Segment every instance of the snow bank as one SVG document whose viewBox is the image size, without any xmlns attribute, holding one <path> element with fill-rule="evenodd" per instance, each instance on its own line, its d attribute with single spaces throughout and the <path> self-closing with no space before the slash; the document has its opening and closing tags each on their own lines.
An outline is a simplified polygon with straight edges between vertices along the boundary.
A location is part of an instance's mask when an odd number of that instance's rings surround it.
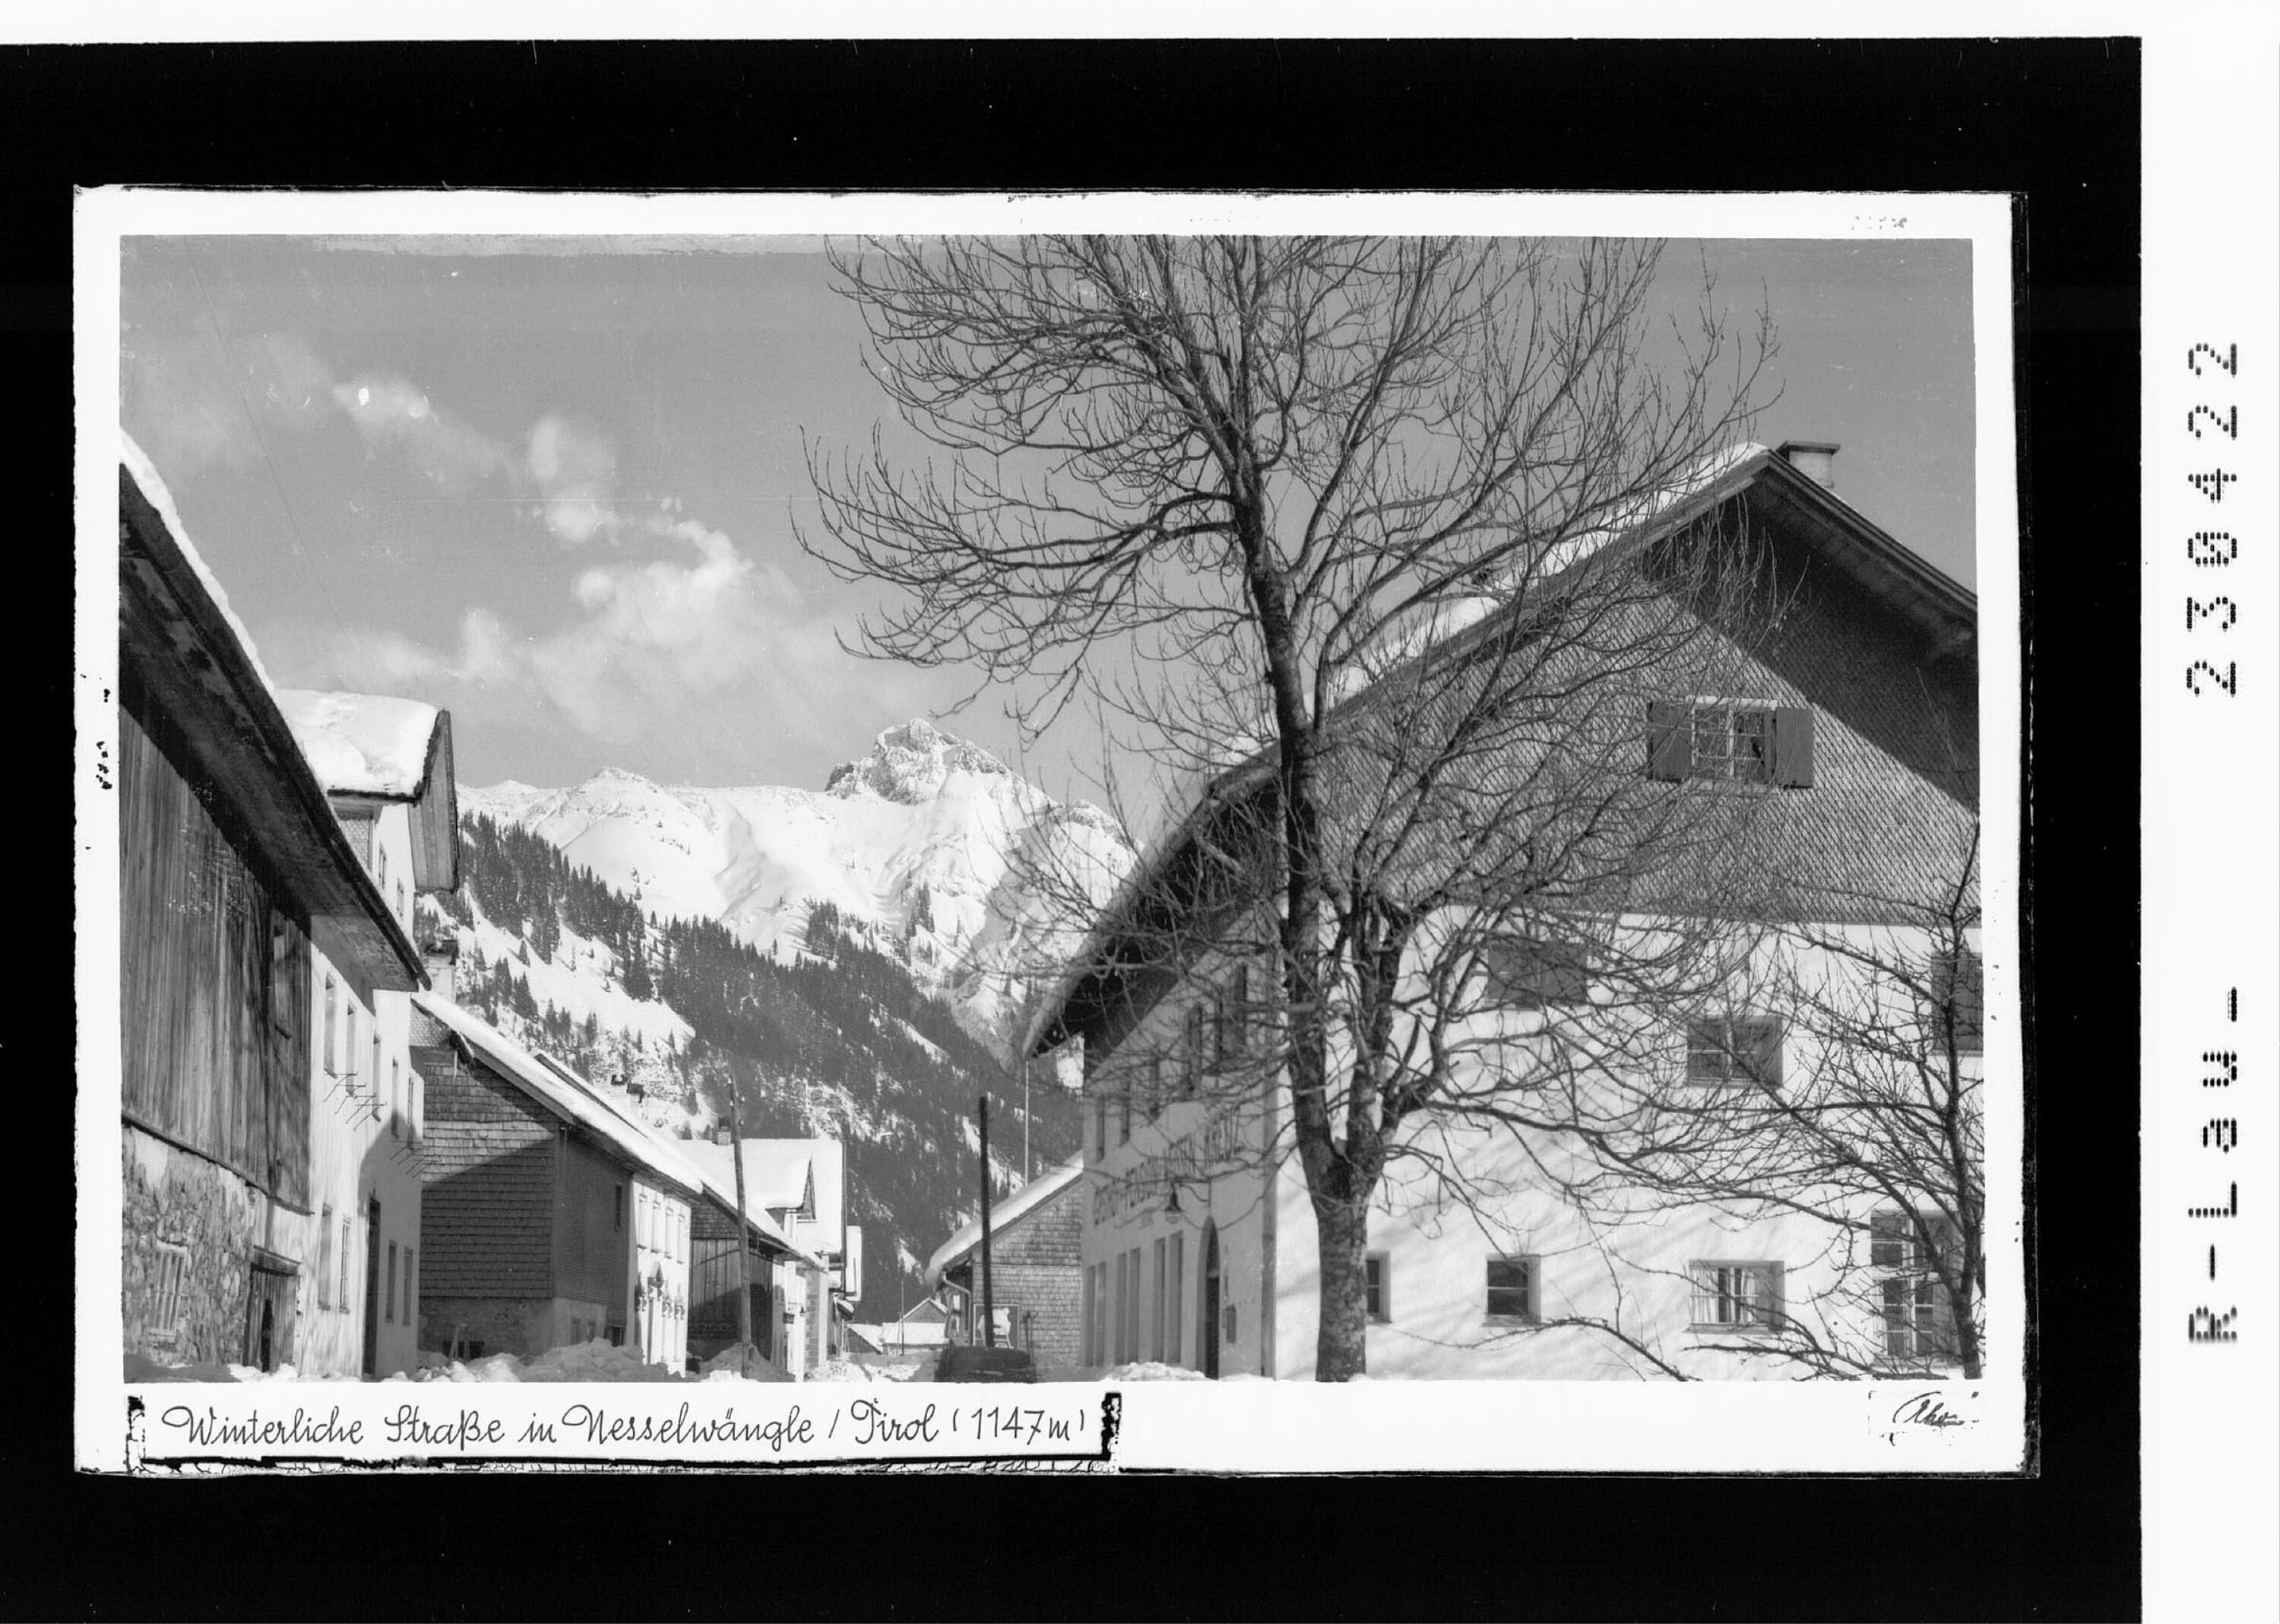
<svg viewBox="0 0 2280 1624">
<path fill-rule="evenodd" d="M 352 1374 L 320 1373 L 303 1374 L 289 1362 L 270 1372 L 245 1365 L 215 1362 L 190 1365 L 166 1365 L 142 1354 L 127 1354 L 124 1360 L 124 1382 L 132 1383 L 228 1382 L 356 1382 L 362 1378 Z"/>
<path fill-rule="evenodd" d="M 1201 1371 L 1157 1361 L 1139 1361 L 1113 1366 L 1104 1372 L 1099 1379 L 1107 1382 L 1177 1381 L 1198 1381 L 1208 1380 Z"/>
<path fill-rule="evenodd" d="M 422 785 L 439 712 L 435 706 L 403 698 L 302 689 L 281 689 L 275 697 L 316 775 L 327 790 L 404 799 L 417 796 Z"/>
<path fill-rule="evenodd" d="M 732 1344 L 701 1364 L 702 1379 L 708 1382 L 745 1380 L 765 1382 L 789 1382 L 793 1379 L 753 1347 L 748 1366 L 744 1366 L 743 1356 L 747 1344 Z"/>
<path fill-rule="evenodd" d="M 852 1383 L 859 1382 L 931 1381 L 935 1359 L 929 1358 L 885 1365 L 868 1365 L 844 1359 L 833 1359 L 812 1370 L 808 1377 L 809 1382 Z"/>
</svg>

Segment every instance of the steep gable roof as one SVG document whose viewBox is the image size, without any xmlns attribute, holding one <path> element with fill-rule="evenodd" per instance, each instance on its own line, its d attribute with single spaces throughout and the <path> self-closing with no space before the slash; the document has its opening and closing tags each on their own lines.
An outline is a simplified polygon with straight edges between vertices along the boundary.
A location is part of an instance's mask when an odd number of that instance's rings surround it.
<svg viewBox="0 0 2280 1624">
<path fill-rule="evenodd" d="M 1777 580 L 1802 583 L 1822 572 L 1906 627 L 1913 645 L 1926 662 L 1950 662 L 1968 671 L 1976 689 L 1976 594 L 1906 548 L 1777 450 L 1750 443 L 1708 457 L 1671 491 L 1640 500 L 1636 520 L 1575 536 L 1560 545 L 1554 566 L 1521 602 L 1498 599 L 1511 581 L 1492 582 L 1388 630 L 1378 655 L 1361 660 L 1367 681 L 1341 693 L 1329 708 L 1332 717 L 1364 715 L 1424 659 L 1456 666 L 1494 639 L 1527 638 L 1530 623 L 1594 573 L 1621 566 L 1721 512 L 1740 511 L 1767 543 Z M 1132 1007 L 1118 948 L 1136 912 L 1159 907 L 1218 820 L 1271 785 L 1277 758 L 1271 741 L 1243 740 L 1221 758 L 1229 765 L 1190 785 L 1186 805 L 1121 881 L 1059 981 L 1018 1033 L 1015 1057 L 1041 1053 L 1065 1041 L 1111 1003 Z M 1081 1001 L 1092 1007 L 1084 1020 L 1071 1012 Z"/>
</svg>

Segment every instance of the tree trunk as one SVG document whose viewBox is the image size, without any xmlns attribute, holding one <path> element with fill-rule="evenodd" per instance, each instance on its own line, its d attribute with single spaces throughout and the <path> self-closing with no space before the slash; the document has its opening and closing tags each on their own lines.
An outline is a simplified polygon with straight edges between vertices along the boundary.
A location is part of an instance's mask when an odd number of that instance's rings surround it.
<svg viewBox="0 0 2280 1624">
<path fill-rule="evenodd" d="M 1349 1202 L 1319 1196 L 1313 1201 L 1318 1232 L 1318 1255 L 1321 1282 L 1316 1379 L 1321 1382 L 1345 1382 L 1366 1372 L 1367 1292 L 1366 1258 L 1367 1212 L 1367 1199 Z"/>
</svg>

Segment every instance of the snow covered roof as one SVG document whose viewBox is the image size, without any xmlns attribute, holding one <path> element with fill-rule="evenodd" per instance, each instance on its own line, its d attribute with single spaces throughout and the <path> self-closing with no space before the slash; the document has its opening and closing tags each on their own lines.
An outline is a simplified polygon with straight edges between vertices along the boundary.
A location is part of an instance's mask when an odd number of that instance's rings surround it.
<svg viewBox="0 0 2280 1624">
<path fill-rule="evenodd" d="M 813 1202 L 816 1224 L 836 1234 L 839 1227 L 843 1157 L 836 1140 L 747 1138 L 738 1141 L 743 1156 L 747 1200 L 753 1209 L 800 1208 Z M 729 1147 L 709 1141 L 694 1141 L 685 1147 L 706 1171 L 733 1189 L 736 1169 Z"/>
<path fill-rule="evenodd" d="M 1031 1181 L 991 1207 L 990 1215 L 993 1238 L 1072 1185 L 1082 1175 L 1083 1164 L 1081 1153 L 1058 1168 Z M 944 1272 L 980 1248 L 982 1228 L 978 1216 L 952 1235 L 929 1258 L 924 1274 L 929 1290 L 937 1287 Z"/>
<path fill-rule="evenodd" d="M 168 489 L 149 457 L 123 428 L 119 431 L 120 461 L 145 501 L 149 503 L 168 531 L 177 550 L 235 637 L 240 650 L 264 687 L 274 697 L 278 689 L 263 666 L 249 632 L 230 604 L 227 595 L 200 554 L 182 521 Z"/>
<path fill-rule="evenodd" d="M 277 698 L 320 779 L 330 791 L 394 799 L 414 799 L 426 786 L 430 750 L 440 713 L 435 706 L 400 697 L 290 689 L 278 690 Z"/>
<path fill-rule="evenodd" d="M 733 1212 L 735 1206 L 733 1184 L 726 1190 L 685 1152 L 700 1147 L 698 1142 L 668 1142 L 620 1111 L 566 1069 L 552 1066 L 455 1004 L 430 992 L 414 995 L 417 1006 L 449 1028 L 492 1070 L 513 1083 L 559 1117 L 582 1127 L 638 1166 L 691 1193 L 713 1198 Z M 756 1207 L 746 1214 L 751 1226 L 798 1261 L 820 1270 L 821 1264 L 797 1247 Z"/>
<path fill-rule="evenodd" d="M 458 885 L 457 807 L 449 713 L 433 705 L 405 698 L 330 691 L 281 689 L 275 697 L 320 781 L 333 796 L 411 802 L 414 881 L 422 891 L 451 890 Z"/>
<path fill-rule="evenodd" d="M 140 716 L 166 718 L 183 758 L 176 764 L 229 807 L 273 870 L 290 912 L 304 911 L 316 947 L 366 994 L 374 989 L 406 990 L 426 984 L 419 952 L 350 842 L 283 712 L 246 630 L 184 527 L 170 494 L 146 455 L 122 432 L 119 498 L 119 665 Z"/>
</svg>

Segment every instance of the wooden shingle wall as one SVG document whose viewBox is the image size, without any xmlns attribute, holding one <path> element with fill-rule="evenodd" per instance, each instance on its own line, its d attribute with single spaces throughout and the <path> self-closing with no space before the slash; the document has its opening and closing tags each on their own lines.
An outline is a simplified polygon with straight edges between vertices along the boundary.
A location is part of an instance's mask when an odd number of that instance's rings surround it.
<svg viewBox="0 0 2280 1624">
<path fill-rule="evenodd" d="M 420 1270 L 422 1296 L 544 1297 L 555 1295 L 552 1263 L 557 1151 L 554 1121 L 512 1087 L 446 1046 L 414 1045 L 413 1066 L 426 1080 L 427 1135 L 421 1212 Z"/>
</svg>

